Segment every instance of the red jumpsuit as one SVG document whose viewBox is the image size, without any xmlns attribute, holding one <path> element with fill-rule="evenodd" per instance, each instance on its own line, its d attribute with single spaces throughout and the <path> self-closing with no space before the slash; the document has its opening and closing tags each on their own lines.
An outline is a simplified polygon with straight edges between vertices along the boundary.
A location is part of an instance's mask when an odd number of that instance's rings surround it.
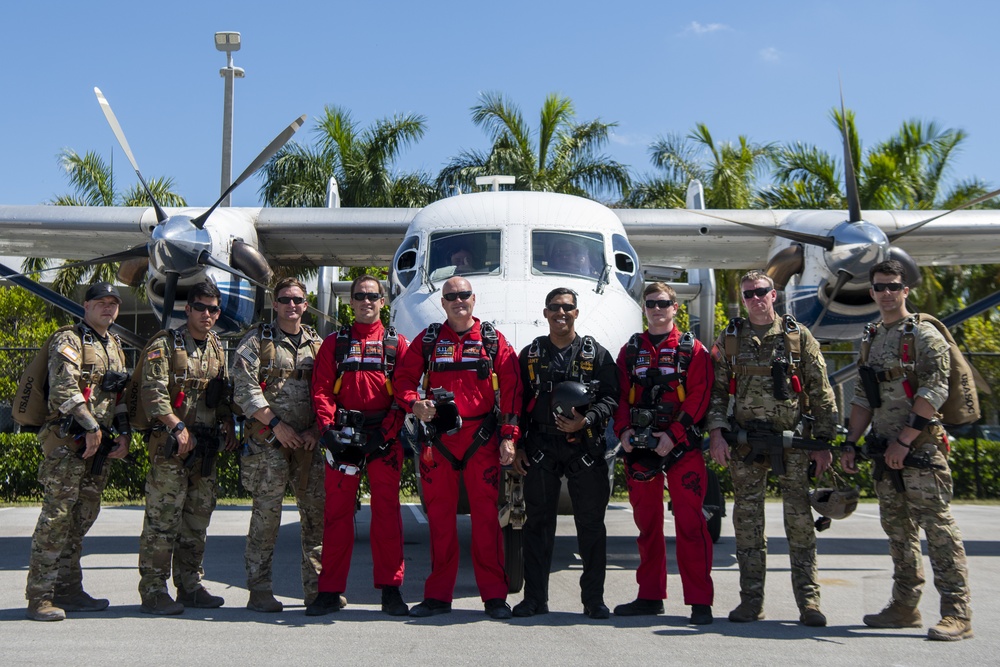
<svg viewBox="0 0 1000 667">
<path fill-rule="evenodd" d="M 714 592 L 711 576 L 713 545 L 702 508 L 706 490 L 707 472 L 701 448 L 697 447 L 672 464 L 666 475 L 675 523 L 677 559 L 684 595 L 686 605 L 712 605 Z M 634 478 L 638 466 L 626 464 L 626 473 L 629 497 L 639 534 L 637 541 L 640 557 L 636 578 L 639 588 L 638 599 L 661 600 L 667 597 L 666 552 L 664 534 L 663 471 L 645 482 Z M 667 431 L 676 446 L 687 446 L 688 440 L 684 425 L 678 421 L 682 413 L 690 417 L 690 423 L 698 423 L 708 408 L 713 376 L 710 354 L 700 342 L 695 339 L 690 362 L 684 381 L 685 397 L 681 402 L 677 390 L 678 380 L 669 383 L 660 398 L 660 403 L 672 403 L 680 407 Z M 659 368 L 663 375 L 675 373 L 675 353 L 682 333 L 675 327 L 657 346 L 653 345 L 647 332 L 640 335 L 634 373 L 643 379 L 648 368 Z M 619 353 L 617 361 L 622 392 L 615 418 L 615 429 L 618 435 L 630 427 L 629 394 L 635 379 L 629 376 L 626 361 L 627 344 Z M 645 389 L 635 384 L 632 404 L 638 405 Z"/>
<path fill-rule="evenodd" d="M 433 460 L 429 464 L 422 455 L 419 462 L 431 541 L 431 572 L 425 583 L 424 598 L 451 603 L 458 572 L 459 550 L 456 520 L 460 477 L 464 482 L 470 505 L 472 536 L 472 560 L 476 580 L 482 600 L 505 599 L 509 589 L 505 571 L 503 541 L 497 511 L 499 488 L 499 440 L 496 433 L 472 455 L 461 472 L 436 448 L 432 448 Z M 454 393 L 456 406 L 463 420 L 462 428 L 454 435 L 441 434 L 441 443 L 457 460 L 462 460 L 484 418 L 493 411 L 496 400 L 491 377 L 480 378 L 476 370 L 449 370 L 445 368 L 429 372 L 429 388 L 443 388 Z M 498 436 L 516 441 L 518 434 L 514 419 L 522 400 L 519 369 L 516 354 L 502 334 L 498 333 L 498 351 L 493 366 L 499 380 L 501 424 Z M 481 339 L 480 321 L 476 319 L 473 328 L 460 337 L 444 322 L 431 354 L 432 364 L 446 364 L 474 361 L 489 356 Z M 421 397 L 418 388 L 426 364 L 421 350 L 424 331 L 417 336 L 413 351 L 404 357 L 395 374 L 396 400 L 408 412 Z"/>
<path fill-rule="evenodd" d="M 402 585 L 404 573 L 402 520 L 399 494 L 402 460 L 402 447 L 397 438 L 404 416 L 401 410 L 394 409 L 385 374 L 378 370 L 356 370 L 343 372 L 339 394 L 334 393 L 337 377 L 336 345 L 338 336 L 334 333 L 325 339 L 318 353 L 313 371 L 312 398 L 320 433 L 335 422 L 337 408 L 370 412 L 388 411 L 380 426 L 386 441 L 395 440 L 385 455 L 369 454 L 366 467 L 371 495 L 370 539 L 373 561 L 374 588 Z M 361 474 L 347 475 L 326 465 L 322 567 L 318 582 L 318 592 L 343 593 L 346 587 L 355 535 L 353 522 Z M 351 344 L 344 363 L 379 363 L 383 361 L 383 344 L 384 328 L 380 320 L 372 324 L 355 323 L 350 330 Z M 396 368 L 406 355 L 407 342 L 403 336 L 398 336 Z"/>
</svg>

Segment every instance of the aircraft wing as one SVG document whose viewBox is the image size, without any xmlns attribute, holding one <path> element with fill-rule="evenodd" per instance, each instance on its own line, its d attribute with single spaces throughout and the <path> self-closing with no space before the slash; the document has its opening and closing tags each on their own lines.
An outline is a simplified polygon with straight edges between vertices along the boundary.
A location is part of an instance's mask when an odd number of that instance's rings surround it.
<svg viewBox="0 0 1000 667">
<path fill-rule="evenodd" d="M 616 209 L 630 240 L 644 264 L 679 266 L 683 268 L 759 268 L 766 263 L 774 238 L 771 234 L 724 221 L 733 220 L 767 229 L 784 228 L 821 235 L 847 219 L 847 211 L 785 210 L 709 210 L 702 212 L 680 209 Z M 919 265 L 989 264 L 998 262 L 996 249 L 1000 240 L 1000 210 L 956 211 L 929 223 L 893 243 L 908 252 Z M 862 211 L 862 217 L 888 233 L 944 213 L 940 211 Z"/>
<path fill-rule="evenodd" d="M 271 261 L 285 265 L 387 265 L 400 243 L 410 221 L 419 209 L 306 208 L 230 208 L 225 210 L 246 220 L 255 228 L 261 252 Z M 99 207 L 40 206 L 0 206 L 0 255 L 41 256 L 62 259 L 84 260 L 122 250 L 145 243 L 157 222 L 153 208 Z M 181 211 L 195 216 L 204 209 L 165 209 L 169 216 Z"/>
</svg>

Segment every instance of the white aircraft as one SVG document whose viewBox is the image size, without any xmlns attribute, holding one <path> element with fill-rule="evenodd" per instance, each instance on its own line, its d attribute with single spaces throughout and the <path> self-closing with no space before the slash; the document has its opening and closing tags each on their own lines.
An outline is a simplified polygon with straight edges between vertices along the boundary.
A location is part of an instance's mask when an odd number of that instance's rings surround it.
<svg viewBox="0 0 1000 667">
<path fill-rule="evenodd" d="M 868 296 L 868 267 L 892 256 L 914 270 L 920 265 L 996 263 L 1000 226 L 999 211 L 860 211 L 852 172 L 847 175 L 850 211 L 704 210 L 698 185 L 689 190 L 688 209 L 612 209 L 582 198 L 548 193 L 490 192 L 452 196 L 421 209 L 267 208 L 160 208 L 121 208 L 0 205 L 0 254 L 62 258 L 90 263 L 124 260 L 120 278 L 131 286 L 144 282 L 152 307 L 165 324 L 178 323 L 184 316 L 173 304 L 184 301 L 189 286 L 211 277 L 223 295 L 219 329 L 236 332 L 258 316 L 272 265 L 346 266 L 391 264 L 390 289 L 393 324 L 411 337 L 430 322 L 444 319 L 437 288 L 450 274 L 468 275 L 477 293 L 477 316 L 494 321 L 518 349 L 547 330 L 542 314 L 544 295 L 555 286 L 566 286 L 577 290 L 582 311 L 577 327 L 616 352 L 631 333 L 642 328 L 639 300 L 646 277 L 669 278 L 688 271 L 688 283 L 676 285 L 680 297 L 692 300 L 692 322 L 703 342 L 712 339 L 715 286 L 712 268 L 765 268 L 783 291 L 787 310 L 824 340 L 857 339 L 865 322 L 876 319 L 877 309 Z M 304 122 L 304 115 L 282 132 L 234 182 L 219 201 L 262 166 Z M 106 117 L 141 182 L 146 185 L 116 117 L 100 90 L 94 89 Z M 0 273 L 52 301 L 51 292 L 2 266 Z M 979 310 L 996 305 L 995 294 Z"/>
</svg>

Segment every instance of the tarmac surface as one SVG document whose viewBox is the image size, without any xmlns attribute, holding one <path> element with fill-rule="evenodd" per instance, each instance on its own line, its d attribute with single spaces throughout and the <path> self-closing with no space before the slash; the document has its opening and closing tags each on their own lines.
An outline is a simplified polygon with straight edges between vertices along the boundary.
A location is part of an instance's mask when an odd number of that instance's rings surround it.
<svg viewBox="0 0 1000 667">
<path fill-rule="evenodd" d="M 357 536 L 345 610 L 327 616 L 305 617 L 301 599 L 297 512 L 286 504 L 275 562 L 275 594 L 287 605 L 282 613 L 264 614 L 248 611 L 243 554 L 250 511 L 247 507 L 218 507 L 211 522 L 205 563 L 207 588 L 226 598 L 226 606 L 212 610 L 187 609 L 180 617 L 153 617 L 139 613 L 137 550 L 143 515 L 142 507 L 105 508 L 84 543 L 84 583 L 91 595 L 110 598 L 111 606 L 106 612 L 70 614 L 64 622 L 41 623 L 25 620 L 24 590 L 30 542 L 39 509 L 27 507 L 0 508 L 0 656 L 4 665 L 57 664 L 217 664 L 450 665 L 454 664 L 557 665 L 729 664 L 750 665 L 973 665 L 1000 664 L 1000 506 L 953 505 L 969 554 L 976 638 L 958 642 L 927 642 L 925 628 L 938 621 L 938 596 L 929 580 L 921 606 L 925 629 L 876 630 L 862 625 L 862 615 L 879 611 L 890 597 L 891 565 L 876 505 L 863 503 L 850 519 L 838 521 L 818 538 L 823 607 L 830 626 L 816 629 L 800 626 L 790 587 L 787 543 L 783 536 L 780 503 L 768 503 L 767 519 L 770 535 L 765 620 L 747 624 L 730 624 L 725 617 L 738 603 L 738 581 L 731 519 L 727 517 L 714 556 L 715 624 L 690 627 L 674 562 L 673 525 L 667 516 L 669 592 L 665 615 L 595 621 L 582 616 L 578 583 L 580 568 L 571 516 L 560 517 L 550 588 L 549 615 L 495 622 L 486 617 L 475 586 L 468 554 L 469 519 L 459 516 L 462 560 L 452 613 L 425 619 L 392 618 L 380 612 L 378 591 L 372 588 L 368 506 L 363 507 L 356 517 Z M 607 514 L 609 565 L 605 599 L 610 608 L 635 598 L 636 531 L 628 503 L 613 503 Z M 420 600 L 430 557 L 426 521 L 418 506 L 403 506 L 407 573 L 402 596 L 411 605 Z M 513 606 L 522 596 L 514 593 L 508 599 Z"/>
</svg>

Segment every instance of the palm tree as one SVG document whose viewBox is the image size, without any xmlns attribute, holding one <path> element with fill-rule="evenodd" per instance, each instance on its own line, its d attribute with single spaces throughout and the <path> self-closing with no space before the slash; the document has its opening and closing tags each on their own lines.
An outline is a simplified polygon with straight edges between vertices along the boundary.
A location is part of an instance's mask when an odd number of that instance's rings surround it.
<svg viewBox="0 0 1000 667">
<path fill-rule="evenodd" d="M 471 108 L 473 123 L 486 131 L 492 144 L 489 151 L 465 150 L 451 160 L 438 176 L 436 183 L 440 192 L 445 195 L 454 187 L 470 190 L 474 188 L 476 177 L 491 175 L 513 175 L 516 179 L 514 189 L 572 194 L 591 198 L 609 193 L 620 197 L 629 191 L 630 179 L 627 167 L 597 152 L 607 143 L 611 130 L 617 123 L 605 123 L 597 119 L 579 124 L 572 122 L 575 115 L 572 99 L 553 93 L 547 96 L 540 111 L 537 132 L 530 128 L 517 105 L 500 93 L 481 93 L 479 104 Z"/>
<path fill-rule="evenodd" d="M 59 206 L 110 206 L 143 207 L 152 205 L 148 195 L 139 182 L 123 191 L 115 191 L 113 168 L 98 153 L 91 151 L 82 156 L 68 147 L 60 153 L 58 160 L 74 189 L 74 193 L 55 197 L 50 203 Z M 77 267 L 58 269 L 52 284 L 52 290 L 64 295 L 70 295 L 81 282 L 114 281 L 118 268 L 118 262 L 87 267 Z M 149 188 L 161 206 L 172 207 L 186 206 L 186 201 L 182 196 L 173 191 L 174 183 L 172 178 L 154 178 L 148 181 Z M 28 258 L 22 264 L 22 272 L 37 273 L 49 267 L 50 260 L 46 258 Z M 76 260 L 67 260 L 63 264 L 71 264 Z"/>
<path fill-rule="evenodd" d="M 706 207 L 711 208 L 736 209 L 757 207 L 761 205 L 756 189 L 758 178 L 765 174 L 775 151 L 773 144 L 759 144 L 752 142 L 744 135 L 739 136 L 736 143 L 715 141 L 706 125 L 699 122 L 687 136 L 671 134 L 656 140 L 649 148 L 651 163 L 666 174 L 660 177 L 648 177 L 637 184 L 623 203 L 628 206 L 641 208 L 658 207 L 683 207 L 685 190 L 690 180 L 699 179 L 705 187 Z"/>
<path fill-rule="evenodd" d="M 436 191 L 428 175 L 421 173 L 393 173 L 392 166 L 402 149 L 414 143 L 424 135 L 426 122 L 424 116 L 411 114 L 382 119 L 361 130 L 346 109 L 328 105 L 313 131 L 317 139 L 316 147 L 289 143 L 275 154 L 261 170 L 264 180 L 260 193 L 266 205 L 286 207 L 322 207 L 326 205 L 326 188 L 331 176 L 337 179 L 342 205 L 346 207 L 421 207 L 437 198 Z"/>
<path fill-rule="evenodd" d="M 686 190 L 689 182 L 696 179 L 701 181 L 705 189 L 706 208 L 733 209 L 754 208 L 763 205 L 757 189 L 758 179 L 764 175 L 773 158 L 775 149 L 773 144 L 757 144 L 742 134 L 735 142 L 716 142 L 706 124 L 698 123 L 690 133 L 684 136 L 672 134 L 657 139 L 649 148 L 651 162 L 662 172 L 663 176 L 648 176 L 636 184 L 621 205 L 638 208 L 681 208 L 685 206 Z M 718 270 L 716 274 L 719 292 L 725 295 L 726 310 L 731 317 L 739 314 L 739 277 L 742 271 Z"/>
</svg>

